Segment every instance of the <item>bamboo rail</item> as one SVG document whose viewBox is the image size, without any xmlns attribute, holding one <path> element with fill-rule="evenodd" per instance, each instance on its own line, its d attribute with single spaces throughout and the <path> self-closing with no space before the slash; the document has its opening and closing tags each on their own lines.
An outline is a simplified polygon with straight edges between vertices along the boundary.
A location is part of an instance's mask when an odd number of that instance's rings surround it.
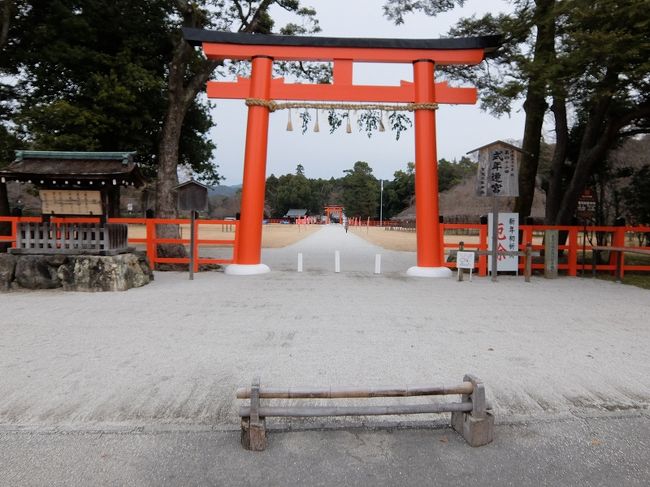
<svg viewBox="0 0 650 487">
<path fill-rule="evenodd" d="M 421 414 L 451 412 L 471 412 L 473 407 L 471 403 L 436 403 L 432 404 L 410 405 L 370 406 L 327 406 L 279 407 L 263 407 L 259 408 L 258 413 L 260 417 L 313 417 L 338 416 L 394 415 L 409 414 Z M 252 409 L 248 406 L 242 406 L 239 411 L 240 417 L 249 417 Z"/>
<path fill-rule="evenodd" d="M 328 399 L 351 398 L 392 397 L 407 397 L 431 395 L 468 394 L 473 393 L 473 386 L 471 382 L 463 382 L 462 384 L 451 386 L 421 386 L 365 388 L 345 387 L 313 388 L 260 388 L 258 397 L 268 399 Z M 236 392 L 237 399 L 251 399 L 251 388 L 239 388 Z"/>
</svg>

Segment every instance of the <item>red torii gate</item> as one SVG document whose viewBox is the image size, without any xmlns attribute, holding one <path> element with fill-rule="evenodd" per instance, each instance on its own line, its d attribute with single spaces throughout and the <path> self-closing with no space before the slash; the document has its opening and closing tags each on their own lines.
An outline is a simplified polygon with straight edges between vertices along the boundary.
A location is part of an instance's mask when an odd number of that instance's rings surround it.
<svg viewBox="0 0 650 487">
<path fill-rule="evenodd" d="M 326 223 L 329 224 L 330 222 L 331 216 L 332 214 L 339 215 L 339 223 L 343 224 L 344 207 L 342 206 L 325 206 L 324 208 L 326 216 Z"/>
<path fill-rule="evenodd" d="M 209 82 L 207 88 L 208 98 L 246 99 L 248 106 L 248 115 L 240 221 L 236 262 L 226 268 L 226 273 L 244 275 L 268 272 L 269 267 L 261 263 L 261 249 L 270 102 L 274 100 L 314 100 L 348 102 L 387 102 L 412 104 L 415 115 L 415 166 L 417 265 L 408 269 L 407 274 L 417 276 L 445 277 L 452 274 L 443 264 L 443 248 L 439 222 L 436 132 L 434 104 L 475 104 L 477 97 L 476 88 L 456 88 L 434 81 L 434 65 L 476 64 L 482 61 L 487 53 L 495 51 L 499 44 L 499 36 L 428 40 L 304 37 L 234 33 L 185 28 L 183 32 L 187 41 L 202 48 L 208 59 L 252 60 L 251 78 L 240 78 L 235 82 Z M 399 86 L 353 85 L 353 66 L 354 62 L 391 63 L 413 63 L 414 82 L 402 81 Z M 329 84 L 286 84 L 283 78 L 272 79 L 272 65 L 273 61 L 317 61 L 333 63 L 333 82 Z"/>
</svg>

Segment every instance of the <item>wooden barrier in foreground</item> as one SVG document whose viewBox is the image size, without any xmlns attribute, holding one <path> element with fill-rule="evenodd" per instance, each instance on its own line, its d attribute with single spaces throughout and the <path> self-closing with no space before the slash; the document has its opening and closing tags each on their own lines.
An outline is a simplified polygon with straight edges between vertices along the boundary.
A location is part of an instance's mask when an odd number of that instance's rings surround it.
<svg viewBox="0 0 650 487">
<path fill-rule="evenodd" d="M 241 419 L 241 441 L 244 448 L 254 451 L 263 451 L 267 446 L 266 417 L 312 417 L 422 414 L 452 412 L 451 425 L 471 446 L 482 446 L 493 441 L 494 417 L 487 405 L 484 386 L 481 380 L 472 375 L 465 375 L 463 383 L 451 386 L 431 386 L 368 388 L 340 387 L 320 388 L 262 388 L 258 376 L 253 380 L 250 388 L 239 388 L 236 393 L 237 399 L 249 399 L 249 404 L 240 407 L 239 415 Z M 449 395 L 461 394 L 461 401 L 453 403 L 399 404 L 380 406 L 372 405 L 364 406 L 315 406 L 311 405 L 291 406 L 261 406 L 260 399 L 356 399 Z"/>
</svg>

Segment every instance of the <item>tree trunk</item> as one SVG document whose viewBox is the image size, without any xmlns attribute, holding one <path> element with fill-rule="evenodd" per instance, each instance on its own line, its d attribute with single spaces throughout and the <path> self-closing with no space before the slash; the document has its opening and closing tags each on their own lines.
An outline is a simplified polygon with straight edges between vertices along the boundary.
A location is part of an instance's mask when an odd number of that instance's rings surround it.
<svg viewBox="0 0 650 487">
<path fill-rule="evenodd" d="M 177 168 L 182 124 L 187 108 L 183 102 L 182 91 L 182 76 L 174 76 L 170 71 L 169 101 L 167 113 L 163 126 L 161 139 L 158 152 L 158 166 L 156 184 L 156 208 L 155 217 L 160 218 L 177 218 L 176 192 L 172 189 L 178 184 Z M 176 258 L 188 256 L 185 247 L 179 244 L 159 244 L 157 248 L 158 257 L 168 257 Z M 180 238 L 180 230 L 178 225 L 157 225 L 156 232 L 158 238 Z"/>
<path fill-rule="evenodd" d="M 614 140 L 618 130 L 613 130 L 613 124 L 606 118 L 612 99 L 611 95 L 603 96 L 594 104 L 594 108 L 590 111 L 589 116 L 581 142 L 579 154 L 572 177 L 565 191 L 555 220 L 557 225 L 568 225 L 572 223 L 578 200 L 593 170 L 594 164 L 605 157 Z M 608 73 L 605 78 L 613 76 Z"/>
<path fill-rule="evenodd" d="M 554 114 L 555 120 L 556 143 L 551 166 L 551 172 L 548 191 L 546 199 L 545 220 L 545 224 L 554 224 L 559 210 L 563 191 L 563 169 L 567 154 L 569 133 L 568 128 L 566 102 L 563 95 L 556 95 L 551 108 Z"/>
<path fill-rule="evenodd" d="M 156 183 L 156 217 L 163 218 L 176 218 L 176 204 L 174 192 L 172 188 L 178 184 L 177 167 L 183 114 L 177 112 L 182 109 L 179 102 L 170 96 L 169 109 L 163 127 L 161 141 L 159 145 L 158 158 L 158 167 Z"/>
<path fill-rule="evenodd" d="M 4 46 L 8 39 L 10 25 L 13 14 L 12 9 L 13 11 L 14 1 L 12 0 L 3 0 L 0 9 L 0 51 Z"/>
<path fill-rule="evenodd" d="M 210 61 L 204 61 L 203 65 L 186 84 L 185 77 L 194 49 L 180 36 L 169 67 L 168 96 L 168 106 L 158 150 L 158 164 L 156 190 L 156 211 L 155 216 L 159 218 L 173 218 L 177 217 L 176 204 L 176 194 L 173 189 L 178 183 L 177 169 L 179 157 L 179 148 L 183 121 L 188 109 L 193 102 L 199 90 L 203 88 L 209 77 L 218 64 Z M 187 257 L 185 246 L 178 244 L 163 244 L 158 246 L 158 256 L 163 257 Z M 180 238 L 180 233 L 178 225 L 157 225 L 157 234 L 158 238 Z"/>
<path fill-rule="evenodd" d="M 555 19 L 552 13 L 556 0 L 536 0 L 535 23 L 537 34 L 535 42 L 534 57 L 529 75 L 527 95 L 523 106 L 526 115 L 522 147 L 523 152 L 519 174 L 519 196 L 516 201 L 515 211 L 519 213 L 520 221 L 530 215 L 535 191 L 535 182 L 538 168 L 542 129 L 547 106 L 546 100 L 547 84 L 544 72 L 554 57 L 555 25 Z"/>
<path fill-rule="evenodd" d="M 6 183 L 0 182 L 0 216 L 10 216 L 10 211 Z M 0 235 L 11 235 L 11 224 L 7 222 L 0 222 Z M 5 252 L 10 245 L 8 243 L 2 242 L 0 245 L 0 252 Z"/>
</svg>

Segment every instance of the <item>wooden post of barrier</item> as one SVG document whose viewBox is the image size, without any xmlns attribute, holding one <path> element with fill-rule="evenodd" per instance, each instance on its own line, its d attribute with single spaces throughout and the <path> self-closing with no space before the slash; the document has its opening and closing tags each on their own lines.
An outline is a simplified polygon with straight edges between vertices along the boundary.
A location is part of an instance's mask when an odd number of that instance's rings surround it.
<svg viewBox="0 0 650 487">
<path fill-rule="evenodd" d="M 257 376 L 252 382 L 250 398 L 250 416 L 246 418 L 242 417 L 241 422 L 241 440 L 242 446 L 248 450 L 257 451 L 264 451 L 267 445 L 265 418 L 259 416 L 260 402 L 260 380 Z"/>
<path fill-rule="evenodd" d="M 471 402 L 472 409 L 470 414 L 459 412 L 452 412 L 451 424 L 453 429 L 455 430 L 473 447 L 485 445 L 493 441 L 494 431 L 494 417 L 491 411 L 487 411 L 487 406 L 485 388 L 481 380 L 474 376 L 469 374 L 464 377 L 464 381 L 470 381 L 473 386 L 473 390 L 471 394 L 463 395 L 463 402 Z"/>
</svg>

